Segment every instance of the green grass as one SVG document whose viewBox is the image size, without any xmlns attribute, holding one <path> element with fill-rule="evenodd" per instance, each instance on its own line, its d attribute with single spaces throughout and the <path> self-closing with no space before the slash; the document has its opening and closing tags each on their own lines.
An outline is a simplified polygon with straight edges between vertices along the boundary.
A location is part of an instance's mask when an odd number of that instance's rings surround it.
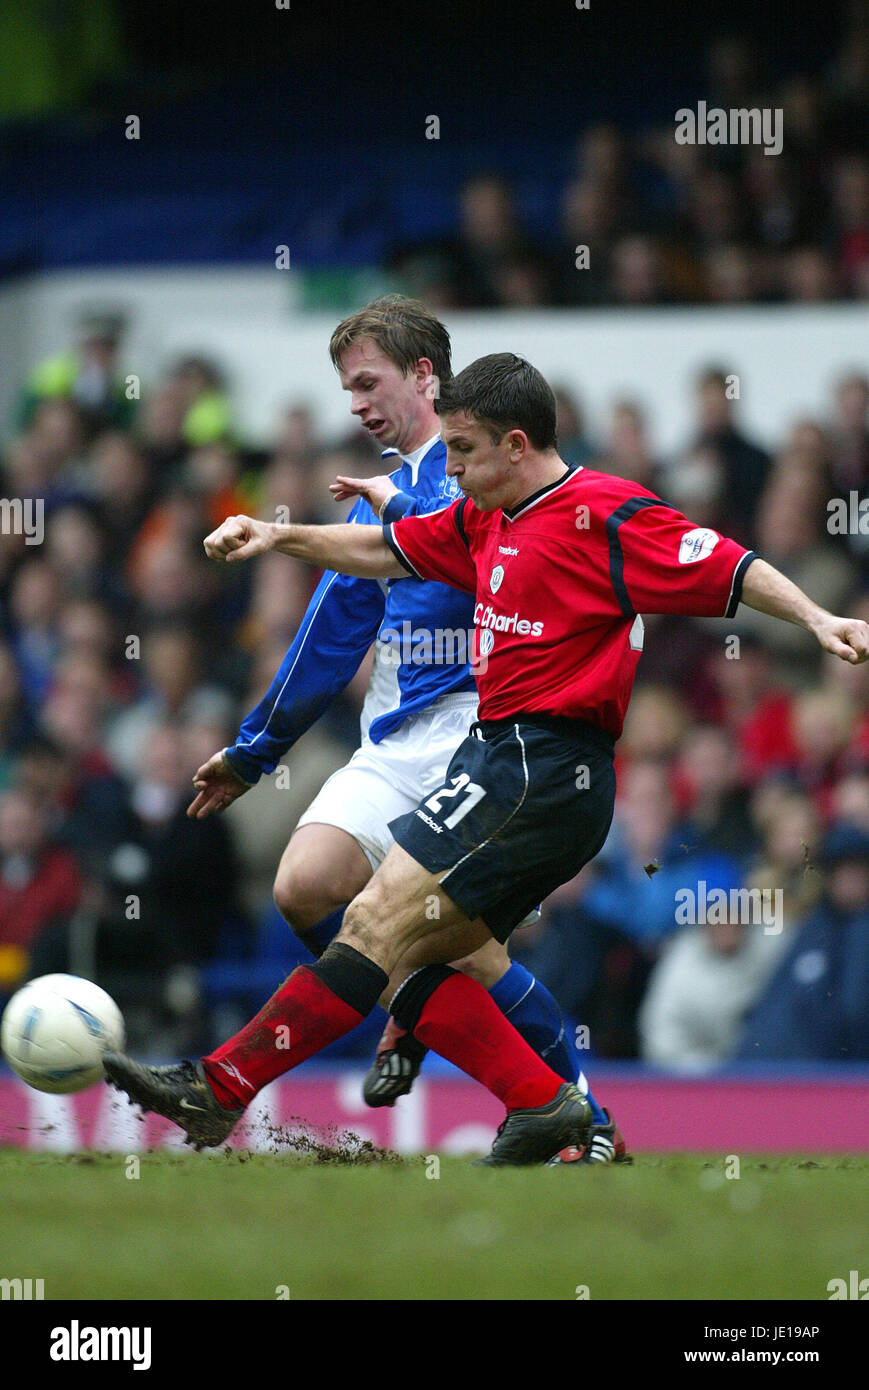
<svg viewBox="0 0 869 1390">
<path fill-rule="evenodd" d="M 292 1299 L 575 1299 L 577 1285 L 587 1285 L 591 1299 L 827 1299 L 827 1281 L 856 1269 L 869 1273 L 865 1232 L 869 1226 L 869 1157 L 745 1157 L 739 1179 L 724 1179 L 725 1161 L 704 1156 L 640 1156 L 634 1167 L 498 1170 L 473 1169 L 464 1159 L 441 1159 L 440 1179 L 428 1179 L 423 1158 L 364 1166 L 324 1165 L 296 1157 L 143 1153 L 138 1180 L 125 1177 L 125 1157 L 88 1154 L 67 1157 L 0 1149 L 0 1277 L 44 1277 L 46 1298 L 275 1299 L 278 1285 L 287 1285 Z"/>
</svg>

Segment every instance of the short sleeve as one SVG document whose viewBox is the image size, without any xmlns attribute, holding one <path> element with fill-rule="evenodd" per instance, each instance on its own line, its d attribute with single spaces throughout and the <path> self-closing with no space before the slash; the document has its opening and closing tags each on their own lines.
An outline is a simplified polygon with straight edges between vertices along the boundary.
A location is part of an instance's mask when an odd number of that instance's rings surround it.
<svg viewBox="0 0 869 1390">
<path fill-rule="evenodd" d="M 660 500 L 648 496 L 631 498 L 614 512 L 607 521 L 611 579 L 618 603 L 626 617 L 637 613 L 682 614 L 689 616 L 733 616 L 739 604 L 744 574 L 756 554 L 709 527 L 695 525 L 680 512 Z"/>
<path fill-rule="evenodd" d="M 446 508 L 426 515 L 407 517 L 384 526 L 384 537 L 398 559 L 409 573 L 421 579 L 438 581 L 470 593 L 476 592 L 476 572 L 461 521 L 464 498 Z"/>
</svg>

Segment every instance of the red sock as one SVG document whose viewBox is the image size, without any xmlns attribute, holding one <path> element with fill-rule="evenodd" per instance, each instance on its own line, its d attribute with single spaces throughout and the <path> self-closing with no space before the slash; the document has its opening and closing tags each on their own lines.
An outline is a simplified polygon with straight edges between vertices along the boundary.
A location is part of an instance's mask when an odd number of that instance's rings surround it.
<svg viewBox="0 0 869 1390">
<path fill-rule="evenodd" d="M 438 985 L 425 1002 L 413 1031 L 415 1037 L 482 1083 L 500 1099 L 508 1110 L 536 1107 L 548 1103 L 564 1083 L 563 1078 L 550 1069 L 513 1027 L 482 986 L 461 973 L 452 973 Z"/>
<path fill-rule="evenodd" d="M 309 967 L 299 966 L 252 1020 L 239 1032 L 201 1061 L 218 1103 L 230 1109 L 246 1106 L 265 1085 L 348 1032 L 366 1016 L 339 998 Z"/>
</svg>

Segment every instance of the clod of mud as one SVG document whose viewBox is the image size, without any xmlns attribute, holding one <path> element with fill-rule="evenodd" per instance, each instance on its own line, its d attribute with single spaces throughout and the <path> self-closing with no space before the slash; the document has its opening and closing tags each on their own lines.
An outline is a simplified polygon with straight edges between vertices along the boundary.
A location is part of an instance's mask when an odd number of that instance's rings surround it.
<svg viewBox="0 0 869 1390">
<path fill-rule="evenodd" d="M 312 1131 L 307 1121 L 301 1117 L 291 1116 L 288 1124 L 276 1124 L 267 1115 L 258 1119 L 257 1130 L 265 1133 L 273 1152 L 290 1154 L 313 1159 L 316 1163 L 358 1166 L 379 1163 L 396 1165 L 404 1163 L 403 1157 L 394 1151 L 380 1147 L 348 1130 L 330 1126 L 323 1138 Z"/>
</svg>

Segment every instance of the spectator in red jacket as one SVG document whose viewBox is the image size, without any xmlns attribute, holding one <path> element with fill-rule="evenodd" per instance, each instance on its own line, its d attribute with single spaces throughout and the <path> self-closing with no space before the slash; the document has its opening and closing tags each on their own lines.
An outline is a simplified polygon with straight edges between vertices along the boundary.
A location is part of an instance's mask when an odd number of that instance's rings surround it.
<svg viewBox="0 0 869 1390">
<path fill-rule="evenodd" d="M 82 884 L 75 861 L 69 852 L 48 842 L 44 817 L 37 803 L 21 791 L 11 790 L 0 796 L 0 992 L 15 988 L 26 972 L 32 947 L 40 933 L 48 926 L 72 915 L 79 901 Z"/>
</svg>

